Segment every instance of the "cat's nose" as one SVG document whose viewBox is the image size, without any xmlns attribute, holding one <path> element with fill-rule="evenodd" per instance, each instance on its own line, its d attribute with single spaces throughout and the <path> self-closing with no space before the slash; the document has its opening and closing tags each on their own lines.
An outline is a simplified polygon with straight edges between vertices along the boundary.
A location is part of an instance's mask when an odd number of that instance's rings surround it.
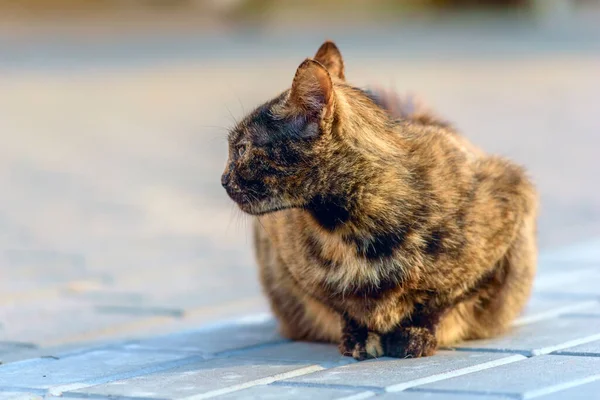
<svg viewBox="0 0 600 400">
<path fill-rule="evenodd" d="M 228 171 L 221 176 L 221 184 L 226 190 L 230 182 L 230 174 Z"/>
</svg>

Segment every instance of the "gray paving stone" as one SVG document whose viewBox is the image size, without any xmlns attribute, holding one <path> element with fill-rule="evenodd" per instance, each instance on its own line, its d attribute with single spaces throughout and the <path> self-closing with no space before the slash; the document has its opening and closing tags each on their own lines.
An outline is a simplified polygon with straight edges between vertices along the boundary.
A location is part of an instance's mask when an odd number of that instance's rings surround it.
<svg viewBox="0 0 600 400">
<path fill-rule="evenodd" d="M 237 353 L 235 357 L 244 358 L 266 360 L 276 360 L 314 363 L 329 367 L 348 364 L 356 362 L 353 358 L 341 356 L 337 346 L 330 344 L 317 343 L 297 342 L 287 342 L 282 344 L 263 347 Z"/>
<path fill-rule="evenodd" d="M 0 341 L 0 363 L 2 360 L 2 356 L 8 354 L 21 351 L 34 349 L 38 346 L 33 343 L 21 342 L 4 341 Z"/>
<path fill-rule="evenodd" d="M 390 393 L 386 393 L 378 396 L 372 400 L 390 400 L 394 399 L 407 400 L 497 400 L 508 399 L 511 398 L 507 396 L 487 395 L 466 395 L 463 393 L 449 393 L 427 392 L 415 392 L 409 389 L 407 391 Z"/>
<path fill-rule="evenodd" d="M 542 263 L 547 262 L 559 262 L 561 261 L 573 263 L 596 263 L 600 264 L 600 238 L 594 238 L 594 239 L 552 251 L 547 251 L 541 255 L 540 260 Z"/>
<path fill-rule="evenodd" d="M 297 386 L 289 386 L 274 384 L 275 385 L 257 386 L 228 394 L 223 396 L 219 396 L 218 399 L 243 400 L 266 400 L 293 399 L 297 400 L 334 399 L 343 399 L 350 396 L 355 396 L 363 392 L 350 389 L 328 388 Z"/>
<path fill-rule="evenodd" d="M 600 398 L 600 380 L 595 380 L 595 381 L 587 383 L 576 384 L 576 386 L 557 391 L 551 394 L 539 397 L 540 400 L 594 400 Z"/>
<path fill-rule="evenodd" d="M 185 332 L 161 336 L 132 343 L 128 348 L 140 348 L 185 351 L 212 354 L 263 344 L 280 342 L 284 340 L 277 332 L 276 323 L 273 319 L 261 317 L 258 321 L 243 322 L 244 320 L 224 326 L 217 325 L 213 328 L 206 328 L 201 330 Z"/>
<path fill-rule="evenodd" d="M 538 273 L 534 282 L 533 289 L 534 294 L 540 292 L 558 291 L 567 293 L 572 292 L 576 293 L 580 287 L 584 287 L 586 283 L 597 278 L 600 272 L 600 268 L 595 266 L 593 267 L 589 267 L 576 269 L 556 270 L 544 273 Z"/>
<path fill-rule="evenodd" d="M 313 372 L 323 368 L 309 364 L 276 362 L 262 362 L 254 360 L 226 359 L 215 359 L 191 364 L 181 367 L 129 379 L 120 380 L 74 391 L 73 393 L 117 396 L 167 398 L 179 398 L 200 395 L 207 396 L 221 394 L 226 394 L 232 391 L 239 390 L 258 384 L 267 384 L 279 379 L 284 379 L 288 377 Z"/>
<path fill-rule="evenodd" d="M 593 307 L 586 307 L 578 310 L 574 310 L 568 313 L 567 315 L 575 317 L 600 318 L 600 306 L 595 306 Z"/>
<path fill-rule="evenodd" d="M 108 328 L 114 328 L 123 324 L 132 324 L 137 320 L 141 320 L 143 316 L 119 315 L 114 315 L 98 313 L 91 305 L 79 302 L 73 299 L 63 298 L 50 298 L 43 301 L 26 303 L 21 304 L 17 307 L 10 306 L 0 307 L 0 320 L 3 324 L 3 328 L 0 332 L 0 340 L 15 340 L 33 342 L 39 345 L 53 345 L 71 341 L 75 338 L 87 338 L 91 340 L 98 338 L 94 335 Z"/>
<path fill-rule="evenodd" d="M 71 355 L 56 359 L 50 358 L 33 359 L 0 366 L 0 386 L 43 389 L 55 389 L 73 384 L 77 385 L 98 380 L 105 377 L 116 376 L 148 367 L 183 359 L 185 357 L 180 353 L 173 353 L 162 351 L 129 351 L 119 348 L 111 349 L 97 350 Z"/>
<path fill-rule="evenodd" d="M 362 387 L 366 390 L 375 388 L 379 389 L 392 386 L 397 390 L 419 384 L 424 380 L 428 382 L 461 374 L 474 370 L 517 361 L 526 358 L 520 355 L 512 355 L 497 353 L 441 351 L 434 356 L 416 359 L 398 359 L 384 358 L 347 365 L 286 380 L 285 382 L 291 382 L 307 384 L 346 385 Z"/>
<path fill-rule="evenodd" d="M 0 400 L 42 400 L 43 398 L 42 396 L 31 393 L 23 392 L 7 391 L 3 391 L 0 387 Z"/>
<path fill-rule="evenodd" d="M 552 354 L 574 355 L 589 356 L 593 356 L 600 357 L 600 339 L 595 341 L 591 342 L 580 345 L 559 350 Z"/>
<path fill-rule="evenodd" d="M 593 300 L 582 300 L 563 298 L 553 298 L 545 296 L 534 296 L 530 300 L 519 318 L 515 320 L 514 325 L 518 325 L 535 322 L 566 314 L 585 312 L 592 310 L 600 309 L 600 302 Z"/>
<path fill-rule="evenodd" d="M 412 390 L 436 391 L 443 392 L 451 391 L 466 394 L 490 394 L 507 395 L 522 398 L 532 398 L 592 379 L 600 379 L 600 357 L 583 357 L 548 355 L 544 355 L 497 367 L 416 387 Z"/>
<path fill-rule="evenodd" d="M 480 350 L 509 352 L 531 355 L 547 354 L 561 349 L 600 339 L 600 318 L 580 318 L 563 316 L 534 323 L 514 327 L 511 332 L 499 337 L 491 339 L 468 341 L 454 347 L 469 350 Z"/>
</svg>

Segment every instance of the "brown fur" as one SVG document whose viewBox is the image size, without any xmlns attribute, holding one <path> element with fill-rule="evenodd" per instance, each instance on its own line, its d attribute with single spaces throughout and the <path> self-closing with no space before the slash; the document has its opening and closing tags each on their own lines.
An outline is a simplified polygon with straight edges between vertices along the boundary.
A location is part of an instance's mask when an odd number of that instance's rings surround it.
<svg viewBox="0 0 600 400">
<path fill-rule="evenodd" d="M 381 356 L 414 357 L 432 355 L 439 345 L 449 345 L 460 340 L 490 337 L 504 332 L 521 310 L 529 296 L 536 265 L 536 228 L 537 196 L 534 188 L 521 168 L 500 157 L 487 155 L 464 139 L 446 123 L 420 106 L 414 107 L 387 91 L 366 92 L 345 83 L 344 64 L 336 45 L 327 41 L 318 51 L 315 60 L 308 59 L 299 66 L 290 89 L 253 112 L 231 131 L 229 160 L 222 178 L 223 187 L 243 211 L 256 216 L 255 245 L 262 283 L 286 338 L 339 343 L 341 352 L 359 359 Z"/>
</svg>

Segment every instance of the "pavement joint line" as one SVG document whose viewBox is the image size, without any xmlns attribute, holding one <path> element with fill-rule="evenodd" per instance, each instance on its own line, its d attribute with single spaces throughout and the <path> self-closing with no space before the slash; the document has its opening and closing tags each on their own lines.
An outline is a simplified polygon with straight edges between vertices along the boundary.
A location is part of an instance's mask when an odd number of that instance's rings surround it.
<svg viewBox="0 0 600 400">
<path fill-rule="evenodd" d="M 531 351 L 527 350 L 521 350 L 506 348 L 489 348 L 467 347 L 442 347 L 438 350 L 454 351 L 461 352 L 467 352 L 490 353 L 499 353 L 514 354 L 521 355 L 527 358 L 533 357 L 534 355 Z M 468 344 L 468 341 L 460 344 Z"/>
<path fill-rule="evenodd" d="M 115 400 L 171 400 L 167 398 L 145 397 L 138 397 L 124 396 L 112 395 L 108 396 L 99 394 L 83 393 L 65 392 L 59 397 L 50 396 L 46 398 L 46 400 L 56 398 L 77 398 L 79 399 L 84 398 L 92 400 L 108 400 L 106 399 Z"/>
<path fill-rule="evenodd" d="M 555 352 L 549 353 L 550 355 L 561 356 L 566 356 L 585 357 L 600 357 L 600 354 L 596 353 L 577 352 L 563 351 L 559 351 Z"/>
<path fill-rule="evenodd" d="M 469 341 L 464 342 L 460 348 L 447 347 L 441 348 L 442 350 L 465 351 L 482 352 L 505 353 L 517 354 L 529 357 L 544 355 L 552 353 L 556 351 L 584 344 L 598 340 L 600 340 L 600 333 L 564 342 L 556 345 L 544 347 L 540 349 L 527 350 L 508 348 L 491 348 L 469 347 Z"/>
<path fill-rule="evenodd" d="M 37 354 L 42 353 L 46 355 L 56 355 L 60 358 L 75 356 L 92 351 L 112 349 L 116 350 L 128 345 L 140 345 L 134 351 L 157 351 L 189 354 L 190 350 L 174 350 L 161 348 L 157 346 L 147 346 L 139 344 L 142 339 L 135 339 L 123 341 L 108 338 L 102 342 L 94 341 L 85 341 L 79 342 L 77 348 L 72 348 L 76 343 L 59 343 L 55 345 L 44 346 L 40 346 L 30 351 L 36 351 L 34 358 L 18 359 L 6 363 L 19 362 L 25 362 L 42 358 Z M 208 333 L 220 329 L 231 327 L 265 323 L 273 320 L 272 314 L 265 312 L 261 312 L 248 315 L 227 318 L 217 321 L 207 323 L 198 327 L 171 333 L 168 335 L 176 335 L 190 333 Z M 201 353 L 207 358 L 223 357 L 226 351 L 213 354 L 207 353 Z"/>
<path fill-rule="evenodd" d="M 447 394 L 473 396 L 487 396 L 505 398 L 503 399 L 509 398 L 514 399 L 523 400 L 523 396 L 519 394 L 501 392 L 479 391 L 462 390 L 450 389 L 441 389 L 419 388 L 410 388 L 405 391 L 408 392 L 418 393 L 443 394 Z"/>
<path fill-rule="evenodd" d="M 70 344 L 76 342 L 94 341 L 109 336 L 138 332 L 142 329 L 158 325 L 171 323 L 177 320 L 176 319 L 168 316 L 156 316 L 137 320 L 130 321 L 125 323 L 107 327 L 91 332 L 78 334 L 68 337 L 55 340 L 46 341 L 42 343 L 41 347 L 49 347 Z"/>
<path fill-rule="evenodd" d="M 526 357 L 519 354 L 483 363 L 468 367 L 429 376 L 398 384 L 392 385 L 386 387 L 386 392 L 399 392 L 407 389 L 413 387 L 431 383 L 472 373 L 496 367 L 515 362 L 521 361 L 526 359 Z"/>
<path fill-rule="evenodd" d="M 517 327 L 550 319 L 564 314 L 569 314 L 575 311 L 595 306 L 600 306 L 599 302 L 594 300 L 590 300 L 570 305 L 560 307 L 528 316 L 518 317 L 512 325 L 513 327 Z"/>
<path fill-rule="evenodd" d="M 542 396 L 562 391 L 571 388 L 600 380 L 600 374 L 595 375 L 567 382 L 531 391 L 525 393 L 522 399 L 531 399 Z"/>
<path fill-rule="evenodd" d="M 368 391 L 380 394 L 386 393 L 382 387 L 363 385 L 340 384 L 332 383 L 303 382 L 291 381 L 279 381 L 271 384 L 271 386 L 294 387 L 318 388 L 325 389 L 337 389 L 346 390 L 350 389 Z"/>
<path fill-rule="evenodd" d="M 49 388 L 47 393 L 53 396 L 61 396 L 63 392 L 68 392 L 108 383 L 152 374 L 177 368 L 198 362 L 203 362 L 208 361 L 200 356 L 192 356 L 184 358 L 144 367 L 131 371 L 104 376 L 79 382 L 62 385 L 59 385 Z"/>
<path fill-rule="evenodd" d="M 273 375 L 268 377 L 258 379 L 220 389 L 214 390 L 197 395 L 186 397 L 179 400 L 201 400 L 215 397 L 226 394 L 261 385 L 266 385 L 281 380 L 309 374 L 315 372 L 324 370 L 324 368 L 318 365 L 312 365 L 302 368 L 296 369 L 291 371 Z"/>
<path fill-rule="evenodd" d="M 150 306 L 105 305 L 96 305 L 93 310 L 101 314 L 115 315 L 148 316 L 162 316 L 180 319 L 184 318 L 185 314 L 185 310 L 176 308 L 165 308 Z"/>
<path fill-rule="evenodd" d="M 555 351 L 560 350 L 567 348 L 573 347 L 591 342 L 593 341 L 600 340 L 600 333 L 592 335 L 582 338 L 576 339 L 561 343 L 561 344 L 550 346 L 540 349 L 534 349 L 531 353 L 535 356 L 549 354 Z"/>
<path fill-rule="evenodd" d="M 248 301 L 256 301 L 260 298 L 260 303 L 264 301 L 262 296 L 255 296 L 214 306 L 204 306 L 184 312 L 183 319 L 165 315 L 158 315 L 146 318 L 142 318 L 116 325 L 103 328 L 92 332 L 84 333 L 43 342 L 39 347 L 48 347 L 57 346 L 79 342 L 92 341 L 111 336 L 135 333 L 145 328 L 177 322 L 202 315 L 215 315 L 220 313 L 225 309 L 234 309 L 240 305 L 248 306 Z"/>
<path fill-rule="evenodd" d="M 293 341 L 286 339 L 275 340 L 275 341 L 260 343 L 261 344 L 252 345 L 236 349 L 221 351 L 223 352 L 211 353 L 207 354 L 217 357 L 225 357 L 242 356 L 246 353 L 250 351 L 263 349 L 277 346 L 283 344 L 290 343 L 294 343 Z"/>
<path fill-rule="evenodd" d="M 16 301 L 20 301 L 24 300 L 27 302 L 40 299 L 57 297 L 61 297 L 64 291 L 67 290 L 86 291 L 85 286 L 89 287 L 93 285 L 101 285 L 101 283 L 90 280 L 78 280 L 42 288 L 21 292 L 14 295 L 0 296 L 0 306 L 5 306 L 13 303 Z"/>
<path fill-rule="evenodd" d="M 340 398 L 336 399 L 339 400 L 361 400 L 373 397 L 377 395 L 377 393 L 372 391 L 365 391 L 359 393 Z"/>
<path fill-rule="evenodd" d="M 47 391 L 44 389 L 35 388 L 19 387 L 4 386 L 0 386 L 0 393 L 6 392 L 27 393 L 31 393 L 31 394 L 43 396 Z"/>
<path fill-rule="evenodd" d="M 39 347 L 35 343 L 27 342 L 12 341 L 10 340 L 4 341 L 0 340 L 0 345 L 8 345 L 8 346 L 17 348 L 22 349 L 36 349 Z"/>
</svg>

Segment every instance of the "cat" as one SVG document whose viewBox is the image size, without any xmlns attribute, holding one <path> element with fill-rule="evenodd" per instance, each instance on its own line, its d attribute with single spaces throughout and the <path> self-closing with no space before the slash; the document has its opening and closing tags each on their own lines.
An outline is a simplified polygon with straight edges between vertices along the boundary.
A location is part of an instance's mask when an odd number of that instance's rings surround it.
<svg viewBox="0 0 600 400">
<path fill-rule="evenodd" d="M 228 162 L 220 181 L 231 199 L 246 213 L 254 216 L 254 244 L 262 284 L 283 335 L 289 339 L 338 343 L 341 353 L 359 360 L 377 357 L 418 357 L 434 355 L 436 349 L 462 340 L 493 337 L 506 331 L 529 299 L 536 268 L 537 249 L 536 228 L 538 201 L 536 190 L 523 168 L 506 159 L 486 154 L 432 113 L 387 91 L 358 89 L 346 82 L 343 57 L 335 43 L 327 41 L 297 68 L 290 88 L 257 108 L 230 130 Z"/>
</svg>

